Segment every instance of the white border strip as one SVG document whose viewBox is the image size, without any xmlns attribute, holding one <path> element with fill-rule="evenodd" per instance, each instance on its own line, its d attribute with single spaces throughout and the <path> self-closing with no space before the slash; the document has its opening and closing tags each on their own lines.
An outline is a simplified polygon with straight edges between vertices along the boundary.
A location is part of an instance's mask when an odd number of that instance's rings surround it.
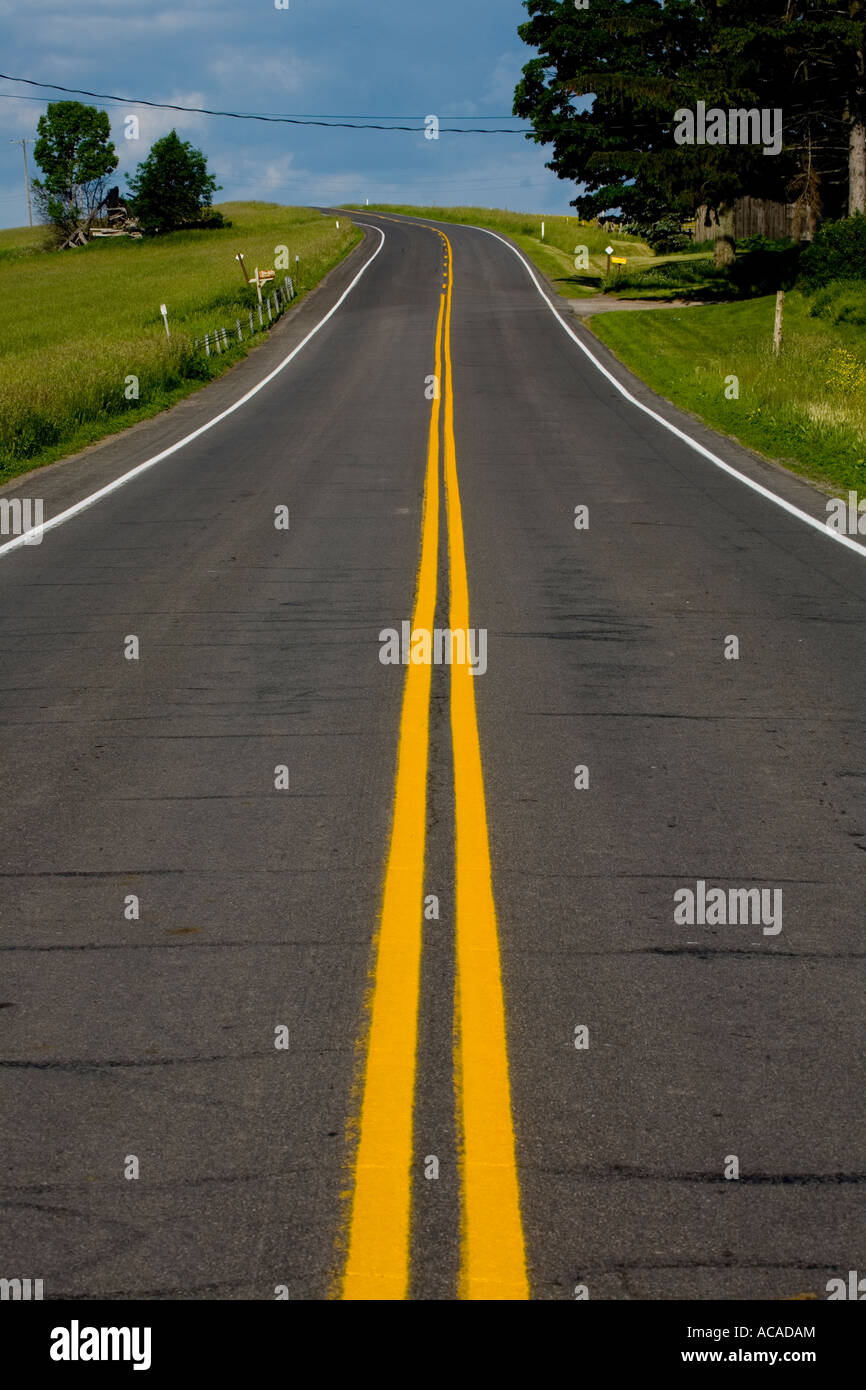
<svg viewBox="0 0 866 1390">
<path fill-rule="evenodd" d="M 332 307 L 293 350 L 271 371 L 233 404 L 166 449 L 148 459 L 87 497 L 48 520 L 0 546 L 0 557 L 29 542 L 28 538 L 52 529 L 92 506 L 137 476 L 183 448 L 229 416 L 245 404 L 280 373 L 302 350 L 336 312 L 381 251 L 385 243 L 385 235 L 382 229 L 366 223 L 359 223 L 377 231 L 381 238 L 380 244 Z"/>
<path fill-rule="evenodd" d="M 517 256 L 524 266 L 542 298 L 565 331 L 590 361 L 627 401 L 654 420 L 716 466 L 754 491 L 824 535 L 834 540 L 865 559 L 866 548 L 842 533 L 838 532 L 734 468 L 648 406 L 642 403 L 600 362 L 563 319 L 537 278 L 532 267 L 520 250 L 503 237 L 487 228 L 473 227 L 472 229 L 484 232 L 498 240 Z"/>
</svg>

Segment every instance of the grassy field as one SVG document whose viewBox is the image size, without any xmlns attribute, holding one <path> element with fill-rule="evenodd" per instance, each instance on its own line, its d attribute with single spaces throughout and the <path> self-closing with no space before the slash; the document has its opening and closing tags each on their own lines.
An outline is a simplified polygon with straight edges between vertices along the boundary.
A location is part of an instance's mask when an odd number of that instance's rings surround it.
<svg viewBox="0 0 866 1390">
<path fill-rule="evenodd" d="M 634 257 L 625 268 L 615 274 L 610 283 L 610 289 L 621 297 L 657 300 L 661 302 L 682 299 L 701 299 L 706 300 L 730 298 L 735 291 L 724 273 L 715 268 L 712 254 L 698 251 L 651 258 Z"/>
<path fill-rule="evenodd" d="M 228 352 L 208 358 L 193 343 L 222 324 L 229 328 L 255 303 L 255 292 L 245 285 L 234 253 L 242 250 L 250 274 L 256 266 L 274 268 L 276 246 L 289 247 L 289 273 L 301 294 L 314 286 L 360 239 L 361 232 L 344 219 L 338 231 L 334 221 L 312 210 L 261 203 L 220 204 L 220 209 L 233 226 L 222 230 L 178 232 L 164 238 L 100 240 L 80 249 L 63 252 L 39 251 L 44 231 L 26 229 L 0 232 L 0 482 L 69 453 L 137 420 L 151 416 L 226 369 L 259 338 L 233 344 Z M 139 400 L 125 399 L 127 377 L 138 377 Z M 159 304 L 167 304 L 171 341 L 166 340 Z"/>
<path fill-rule="evenodd" d="M 783 351 L 778 359 L 771 353 L 775 299 L 774 295 L 730 304 L 595 316 L 589 321 L 592 329 L 628 367 L 659 393 L 744 444 L 837 491 L 866 489 L 866 294 L 842 287 L 811 299 L 797 291 L 786 295 Z M 726 377 L 738 377 L 739 399 L 726 399 Z"/>
<path fill-rule="evenodd" d="M 0 264 L 5 259 L 16 258 L 46 249 L 48 245 L 48 234 L 44 228 L 38 226 L 23 228 L 0 229 Z"/>
<path fill-rule="evenodd" d="M 583 222 L 574 217 L 528 214 L 475 207 L 429 207 L 378 204 L 360 209 L 374 212 L 403 214 L 432 220 L 487 227 L 510 237 L 551 280 L 561 296 L 574 298 L 598 293 L 604 279 L 606 268 L 605 246 L 611 244 L 617 256 L 625 256 L 631 265 L 644 267 L 658 263 L 649 247 L 641 241 L 619 238 L 593 223 Z M 587 247 L 589 266 L 587 270 L 575 270 L 575 251 L 580 246 Z M 542 220 L 544 224 L 544 239 L 541 235 Z"/>
</svg>

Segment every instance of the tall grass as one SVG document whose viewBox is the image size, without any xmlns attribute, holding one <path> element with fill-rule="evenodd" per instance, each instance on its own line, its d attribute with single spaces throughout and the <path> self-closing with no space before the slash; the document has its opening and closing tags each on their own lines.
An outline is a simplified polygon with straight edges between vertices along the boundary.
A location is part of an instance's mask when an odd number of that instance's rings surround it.
<svg viewBox="0 0 866 1390">
<path fill-rule="evenodd" d="M 831 323 L 813 315 L 808 297 L 792 291 L 785 300 L 783 348 L 779 358 L 772 351 L 775 296 L 768 296 L 732 304 L 629 314 L 609 314 L 592 318 L 592 328 L 626 364 L 663 395 L 751 447 L 790 464 L 798 471 L 841 489 L 866 487 L 866 328 L 845 322 Z M 725 392 L 733 375 L 737 378 L 739 395 L 733 400 Z"/>
<path fill-rule="evenodd" d="M 247 269 L 274 267 L 276 246 L 288 246 L 291 274 L 302 292 L 312 287 L 361 237 L 345 219 L 337 231 L 334 220 L 312 210 L 264 203 L 221 204 L 232 226 L 221 230 L 177 232 L 163 238 L 100 240 L 78 250 L 12 255 L 16 244 L 7 234 L 0 243 L 0 480 L 156 411 L 197 384 L 220 373 L 247 348 L 235 339 L 228 353 L 208 358 L 192 344 L 220 325 L 230 326 L 255 303 L 255 292 L 245 285 L 235 252 L 244 252 Z M 125 398 L 128 377 L 138 377 L 139 400 Z M 167 305 L 171 339 L 167 341 L 160 312 L 162 302 Z M 27 247 L 26 229 L 18 244 Z"/>
<path fill-rule="evenodd" d="M 732 285 L 723 268 L 716 268 L 711 256 L 697 254 L 692 256 L 683 255 L 662 260 L 653 265 L 614 272 L 604 289 L 609 292 L 627 291 L 635 297 L 665 299 L 678 298 L 682 296 L 707 298 L 716 297 L 731 297 L 733 293 Z"/>
<path fill-rule="evenodd" d="M 866 279 L 854 280 L 834 281 L 814 293 L 811 300 L 810 313 L 813 317 L 824 319 L 835 324 L 847 323 L 866 326 Z"/>
</svg>

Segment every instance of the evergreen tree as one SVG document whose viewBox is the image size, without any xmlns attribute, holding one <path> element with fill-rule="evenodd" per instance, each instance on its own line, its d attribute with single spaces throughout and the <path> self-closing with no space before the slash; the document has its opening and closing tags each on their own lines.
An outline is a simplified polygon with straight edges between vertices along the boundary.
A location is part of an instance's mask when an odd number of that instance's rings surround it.
<svg viewBox="0 0 866 1390">
<path fill-rule="evenodd" d="M 218 187 L 213 176 L 208 173 L 206 157 L 189 142 L 182 141 L 173 129 L 169 134 L 156 141 L 145 160 L 139 164 L 135 176 L 130 179 L 131 205 L 143 229 L 150 232 L 166 232 L 201 220 L 203 211 L 211 207 L 214 193 Z M 220 225 L 222 219 L 215 213 L 209 220 L 212 225 Z"/>
<path fill-rule="evenodd" d="M 746 195 L 796 203 L 798 226 L 811 226 L 823 201 L 834 214 L 844 210 L 843 193 L 852 212 L 866 196 L 866 141 L 864 137 L 863 74 L 865 0 L 621 0 L 590 0 L 584 9 L 569 0 L 523 0 L 531 18 L 519 28 L 520 36 L 539 53 L 524 67 L 513 110 L 533 123 L 532 140 L 554 147 L 548 167 L 586 187 L 572 204 L 585 216 L 616 208 L 640 226 L 666 215 L 691 215 L 700 203 L 716 209 L 731 238 L 733 200 Z M 782 111 L 783 144 L 779 155 L 765 155 L 760 144 L 677 144 L 674 139 L 676 111 L 696 108 L 699 101 L 708 109 Z"/>
</svg>

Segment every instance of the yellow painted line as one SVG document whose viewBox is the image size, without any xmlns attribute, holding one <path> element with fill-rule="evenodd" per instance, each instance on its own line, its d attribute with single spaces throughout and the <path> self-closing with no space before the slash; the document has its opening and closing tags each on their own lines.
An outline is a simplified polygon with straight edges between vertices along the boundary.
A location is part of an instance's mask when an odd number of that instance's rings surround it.
<svg viewBox="0 0 866 1390">
<path fill-rule="evenodd" d="M 400 725 L 394 809 L 372 983 L 372 998 L 342 1299 L 350 1300 L 399 1300 L 407 1297 L 410 1259 L 411 1170 L 413 1151 L 413 1116 L 422 935 L 431 665 L 407 665 Z M 440 399 L 433 401 L 428 443 L 421 553 L 412 628 L 433 629 L 436 603 L 439 518 L 439 482 Z M 441 336 L 445 297 L 441 298 L 436 334 L 435 373 L 441 379 Z"/>
<path fill-rule="evenodd" d="M 460 1297 L 473 1300 L 523 1300 L 529 1297 L 513 1128 L 501 969 L 474 684 L 468 663 L 451 664 L 451 723 L 454 765 L 456 840 L 456 942 L 457 982 L 455 1002 L 457 1107 L 461 1149 L 461 1250 Z M 469 628 L 469 603 L 463 527 L 457 473 L 450 332 L 453 279 L 449 273 L 444 340 L 444 462 L 449 548 L 450 628 Z M 447 244 L 450 265 L 454 262 L 448 237 L 440 233 Z"/>
</svg>

